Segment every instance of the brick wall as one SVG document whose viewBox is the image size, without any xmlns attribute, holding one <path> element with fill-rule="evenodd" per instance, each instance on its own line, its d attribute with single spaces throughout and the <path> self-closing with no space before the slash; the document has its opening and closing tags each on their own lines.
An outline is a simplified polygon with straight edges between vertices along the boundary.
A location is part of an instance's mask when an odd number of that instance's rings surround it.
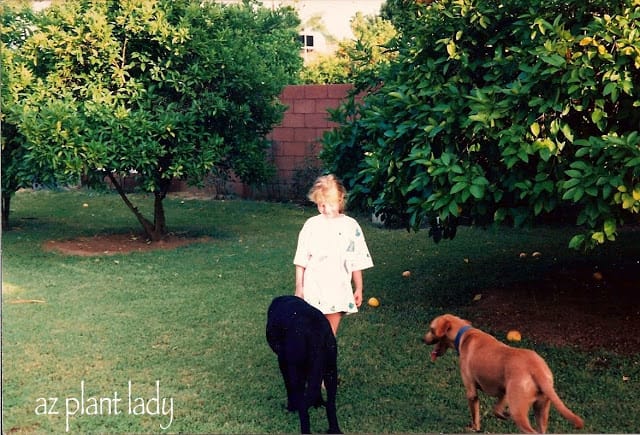
<svg viewBox="0 0 640 435">
<path fill-rule="evenodd" d="M 269 157 L 276 167 L 276 178 L 267 184 L 260 186 L 248 186 L 236 180 L 221 184 L 219 180 L 210 180 L 204 189 L 189 188 L 184 181 L 175 181 L 171 191 L 190 191 L 199 190 L 199 193 L 212 196 L 231 193 L 244 198 L 253 199 L 286 200 L 304 199 L 313 179 L 313 174 L 320 171 L 322 165 L 318 157 L 321 147 L 320 141 L 324 132 L 336 126 L 329 121 L 327 109 L 338 107 L 353 86 L 348 84 L 335 84 L 333 85 L 292 85 L 285 88 L 280 97 L 283 104 L 287 106 L 281 124 L 275 127 L 268 137 L 273 142 Z M 312 168 L 319 168 L 315 172 Z"/>
<path fill-rule="evenodd" d="M 286 86 L 281 95 L 281 102 L 288 107 L 285 113 L 281 124 L 275 128 L 269 136 L 272 141 L 271 158 L 276 168 L 276 179 L 266 185 L 257 187 L 248 186 L 238 182 L 229 183 L 229 187 L 238 195 L 245 198 L 279 200 L 304 198 L 308 186 L 301 186 L 300 178 L 304 179 L 303 175 L 310 173 L 310 168 L 321 168 L 321 162 L 317 157 L 321 149 L 320 141 L 324 132 L 336 126 L 329 121 L 327 109 L 337 107 L 346 96 L 352 85 L 346 84 L 335 84 L 333 85 L 298 85 Z M 310 184 L 314 180 L 305 180 Z"/>
</svg>

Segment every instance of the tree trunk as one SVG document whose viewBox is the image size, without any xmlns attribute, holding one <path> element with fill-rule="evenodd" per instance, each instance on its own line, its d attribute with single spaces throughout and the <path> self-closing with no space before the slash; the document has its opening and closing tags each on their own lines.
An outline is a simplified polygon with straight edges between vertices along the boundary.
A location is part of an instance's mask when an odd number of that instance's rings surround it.
<svg viewBox="0 0 640 435">
<path fill-rule="evenodd" d="M 4 191 L 6 192 L 2 192 L 2 215 L 1 219 L 2 221 L 2 230 L 6 232 L 9 228 L 9 223 L 10 207 L 11 199 L 13 192 L 8 192 Z"/>
<path fill-rule="evenodd" d="M 114 175 L 109 172 L 108 177 L 127 206 L 134 214 L 142 226 L 145 237 L 154 242 L 162 240 L 167 235 L 166 226 L 163 206 L 162 201 L 164 198 L 165 194 L 159 193 L 155 193 L 154 212 L 154 221 L 153 223 L 144 217 L 136 207 L 129 200 L 123 188 Z"/>
<path fill-rule="evenodd" d="M 166 196 L 166 193 L 162 192 L 154 192 L 154 228 L 155 226 L 154 232 L 158 234 L 161 238 L 167 235 L 168 231 L 167 232 L 166 222 L 163 204 L 163 200 Z"/>
</svg>

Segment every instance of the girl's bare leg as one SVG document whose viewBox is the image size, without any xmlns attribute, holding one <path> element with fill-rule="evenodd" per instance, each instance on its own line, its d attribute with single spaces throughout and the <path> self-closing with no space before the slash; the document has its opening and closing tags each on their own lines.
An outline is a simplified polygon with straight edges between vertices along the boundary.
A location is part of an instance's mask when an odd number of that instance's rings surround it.
<svg viewBox="0 0 640 435">
<path fill-rule="evenodd" d="M 325 316 L 329 322 L 331 326 L 334 336 L 336 336 L 339 325 L 344 313 L 340 312 L 339 313 L 335 313 L 325 314 Z"/>
</svg>

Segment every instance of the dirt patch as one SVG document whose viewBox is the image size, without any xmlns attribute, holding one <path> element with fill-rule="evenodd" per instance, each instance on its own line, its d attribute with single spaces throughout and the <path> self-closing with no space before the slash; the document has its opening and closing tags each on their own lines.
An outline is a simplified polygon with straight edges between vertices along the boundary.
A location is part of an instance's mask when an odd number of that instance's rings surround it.
<svg viewBox="0 0 640 435">
<path fill-rule="evenodd" d="M 510 288 L 485 290 L 477 303 L 474 321 L 479 324 L 487 325 L 495 331 L 507 332 L 512 329 L 520 331 L 522 336 L 538 342 L 584 350 L 603 349 L 625 355 L 640 355 L 640 267 L 637 261 L 629 260 L 624 263 L 597 269 L 580 266 L 568 268 L 560 267 L 550 269 L 544 276 L 529 280 Z"/>
<path fill-rule="evenodd" d="M 172 235 L 161 241 L 155 242 L 150 242 L 141 236 L 133 234 L 112 234 L 108 235 L 98 235 L 91 237 L 83 237 L 75 239 L 58 241 L 54 240 L 48 241 L 43 244 L 44 251 L 55 251 L 66 255 L 89 256 L 108 255 L 125 254 L 133 252 L 144 252 L 161 249 L 170 250 L 178 247 L 200 242 L 208 242 L 212 240 L 208 237 L 191 238 Z"/>
</svg>

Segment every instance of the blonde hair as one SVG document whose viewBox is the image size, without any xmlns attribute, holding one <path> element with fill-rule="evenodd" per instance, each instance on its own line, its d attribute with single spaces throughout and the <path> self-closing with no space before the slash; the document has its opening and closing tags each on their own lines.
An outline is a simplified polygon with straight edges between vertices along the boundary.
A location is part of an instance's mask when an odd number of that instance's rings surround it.
<svg viewBox="0 0 640 435">
<path fill-rule="evenodd" d="M 317 204 L 325 202 L 337 202 L 339 205 L 339 210 L 341 213 L 344 211 L 347 191 L 339 179 L 333 174 L 317 177 L 314 183 L 308 194 L 308 199 Z"/>
</svg>

